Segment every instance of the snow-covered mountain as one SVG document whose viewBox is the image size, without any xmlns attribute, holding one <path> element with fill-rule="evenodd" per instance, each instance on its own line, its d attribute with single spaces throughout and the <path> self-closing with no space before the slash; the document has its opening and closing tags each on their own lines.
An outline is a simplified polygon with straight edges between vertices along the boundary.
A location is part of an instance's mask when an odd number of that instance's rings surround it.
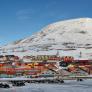
<svg viewBox="0 0 92 92">
<path fill-rule="evenodd" d="M 53 23 L 45 27 L 39 32 L 38 32 L 31 36 L 22 40 L 20 40 L 2 47 L 1 49 L 6 50 L 16 50 L 14 51 L 23 50 L 35 50 L 39 51 L 48 50 L 54 50 L 59 49 L 57 50 L 68 49 L 84 48 L 88 49 L 86 48 L 91 48 L 92 46 L 92 18 L 76 18 L 78 19 L 73 19 L 62 21 L 58 21 L 60 22 Z"/>
<path fill-rule="evenodd" d="M 19 45 L 22 44 L 22 45 L 24 44 L 28 45 L 26 44 L 30 43 L 30 45 L 36 44 L 40 44 L 55 43 L 69 43 L 84 44 L 88 44 L 92 42 L 91 39 L 92 41 L 92 30 L 91 32 L 92 28 L 92 19 L 90 18 L 81 18 L 79 19 L 75 19 L 63 21 L 57 22 L 49 25 L 44 28 L 39 32 L 35 34 L 30 37 L 23 40 L 18 43 Z"/>
</svg>

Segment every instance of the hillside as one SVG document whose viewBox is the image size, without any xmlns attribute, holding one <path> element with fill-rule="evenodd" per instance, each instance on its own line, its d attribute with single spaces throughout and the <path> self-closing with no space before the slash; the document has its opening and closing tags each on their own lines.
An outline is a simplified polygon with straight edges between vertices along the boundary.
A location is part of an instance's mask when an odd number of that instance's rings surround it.
<svg viewBox="0 0 92 92">
<path fill-rule="evenodd" d="M 40 51 L 58 50 L 68 50 L 66 49 L 76 50 L 80 48 L 83 49 L 91 49 L 92 47 L 92 19 L 90 18 L 76 18 L 78 19 L 73 19 L 62 21 L 61 21 L 48 25 L 45 27 L 40 31 L 34 34 L 33 35 L 22 40 L 17 41 L 2 47 L 1 49 L 4 51 L 21 51 L 25 50 Z"/>
</svg>

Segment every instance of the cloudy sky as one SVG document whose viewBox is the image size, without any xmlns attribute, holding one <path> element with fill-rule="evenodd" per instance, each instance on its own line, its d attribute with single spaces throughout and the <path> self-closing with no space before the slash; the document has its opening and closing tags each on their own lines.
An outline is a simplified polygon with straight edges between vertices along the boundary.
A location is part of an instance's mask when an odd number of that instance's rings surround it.
<svg viewBox="0 0 92 92">
<path fill-rule="evenodd" d="M 92 17 L 92 0 L 0 0 L 0 45 L 9 43 L 13 41 L 27 37 L 31 35 L 40 30 L 45 26 L 51 23 L 62 20 L 75 18 L 86 17 Z"/>
</svg>

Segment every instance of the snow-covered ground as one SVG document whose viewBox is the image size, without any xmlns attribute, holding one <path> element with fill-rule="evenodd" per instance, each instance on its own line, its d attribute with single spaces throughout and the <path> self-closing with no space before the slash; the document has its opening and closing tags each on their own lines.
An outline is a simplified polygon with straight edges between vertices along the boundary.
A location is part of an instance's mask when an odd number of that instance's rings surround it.
<svg viewBox="0 0 92 92">
<path fill-rule="evenodd" d="M 80 51 L 81 53 L 81 59 L 92 59 L 92 49 L 88 49 L 80 48 L 82 49 L 79 48 L 75 50 L 67 50 L 69 51 L 65 50 L 66 51 L 62 50 L 57 50 L 59 51 L 55 50 L 43 51 L 37 51 L 31 50 L 24 52 L 13 52 L 1 53 L 1 55 L 15 55 L 21 57 L 19 58 L 23 58 L 23 56 L 29 56 L 34 55 L 32 56 L 43 55 L 57 55 L 58 52 L 58 56 L 62 56 L 60 57 L 65 56 L 72 56 L 76 59 L 80 59 Z"/>
<path fill-rule="evenodd" d="M 22 87 L 18 87 L 6 89 L 2 89 L 1 87 L 0 92 L 92 92 L 92 80 L 84 80 L 83 82 L 79 82 L 72 80 L 73 81 L 68 80 L 70 81 L 66 80 L 64 84 L 26 84 L 26 86 Z"/>
</svg>

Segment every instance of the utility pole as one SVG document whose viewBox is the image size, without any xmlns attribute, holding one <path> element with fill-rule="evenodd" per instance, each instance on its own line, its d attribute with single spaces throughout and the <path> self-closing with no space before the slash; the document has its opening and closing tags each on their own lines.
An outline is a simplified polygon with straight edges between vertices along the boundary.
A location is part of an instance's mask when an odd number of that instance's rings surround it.
<svg viewBox="0 0 92 92">
<path fill-rule="evenodd" d="M 79 56 L 81 59 L 82 55 L 82 52 L 80 50 L 80 54 Z"/>
</svg>

